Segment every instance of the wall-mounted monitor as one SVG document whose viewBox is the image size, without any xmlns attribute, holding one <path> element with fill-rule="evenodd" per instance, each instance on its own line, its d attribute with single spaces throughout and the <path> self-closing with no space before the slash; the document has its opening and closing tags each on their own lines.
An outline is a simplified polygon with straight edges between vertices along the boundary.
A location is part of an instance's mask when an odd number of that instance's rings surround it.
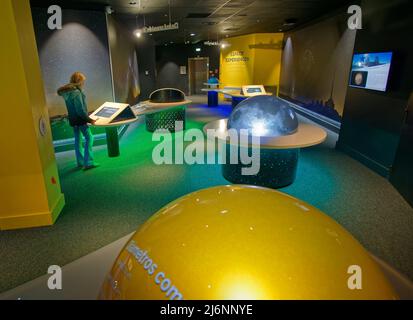
<svg viewBox="0 0 413 320">
<path fill-rule="evenodd" d="M 392 58 L 392 52 L 382 52 L 380 53 L 368 53 L 354 54 L 352 64 L 352 68 L 350 76 L 350 86 L 355 87 L 380 91 L 386 91 L 388 82 Z"/>
</svg>

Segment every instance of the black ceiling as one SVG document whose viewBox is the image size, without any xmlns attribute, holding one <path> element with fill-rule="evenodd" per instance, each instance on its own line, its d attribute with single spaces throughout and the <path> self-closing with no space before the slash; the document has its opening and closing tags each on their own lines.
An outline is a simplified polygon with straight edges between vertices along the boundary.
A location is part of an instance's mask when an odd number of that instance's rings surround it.
<svg viewBox="0 0 413 320">
<path fill-rule="evenodd" d="M 350 2 L 346 0 L 169 0 L 63 0 L 32 0 L 32 6 L 45 6 L 49 4 L 60 4 L 65 8 L 91 9 L 104 10 L 106 6 L 111 6 L 114 11 L 114 15 L 123 21 L 132 31 L 145 26 L 155 26 L 169 23 L 169 1 L 171 6 L 171 22 L 179 22 L 180 26 L 179 30 L 152 33 L 151 37 L 159 44 L 169 43 L 197 42 L 203 40 L 215 41 L 226 37 L 258 32 L 273 32 L 286 31 L 304 24 L 309 21 L 337 10 L 346 11 L 345 5 Z"/>
</svg>

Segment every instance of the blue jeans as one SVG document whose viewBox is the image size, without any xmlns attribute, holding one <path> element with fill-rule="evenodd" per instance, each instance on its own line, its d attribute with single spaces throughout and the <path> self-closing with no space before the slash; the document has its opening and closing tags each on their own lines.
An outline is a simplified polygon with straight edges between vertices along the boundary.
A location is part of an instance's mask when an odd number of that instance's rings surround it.
<svg viewBox="0 0 413 320">
<path fill-rule="evenodd" d="M 93 154 L 92 150 L 94 141 L 94 138 L 88 125 L 81 126 L 75 126 L 74 128 L 75 146 L 75 150 L 77 162 L 78 166 L 93 166 L 94 162 Z M 81 135 L 83 135 L 85 142 L 84 148 L 82 151 L 82 142 Z"/>
</svg>

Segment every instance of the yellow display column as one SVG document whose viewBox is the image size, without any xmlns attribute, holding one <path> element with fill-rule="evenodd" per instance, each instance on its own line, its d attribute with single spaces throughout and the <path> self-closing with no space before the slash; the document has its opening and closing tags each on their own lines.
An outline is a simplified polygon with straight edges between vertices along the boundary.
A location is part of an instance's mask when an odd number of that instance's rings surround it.
<svg viewBox="0 0 413 320">
<path fill-rule="evenodd" d="M 0 12 L 0 31 L 2 46 L 0 51 L 1 77 L 0 94 L 1 100 L 0 155 L 0 230 L 25 228 L 52 225 L 56 220 L 64 205 L 64 197 L 61 191 L 51 134 L 48 112 L 46 105 L 40 67 L 35 38 L 29 0 L 2 0 L 2 6 Z"/>
</svg>

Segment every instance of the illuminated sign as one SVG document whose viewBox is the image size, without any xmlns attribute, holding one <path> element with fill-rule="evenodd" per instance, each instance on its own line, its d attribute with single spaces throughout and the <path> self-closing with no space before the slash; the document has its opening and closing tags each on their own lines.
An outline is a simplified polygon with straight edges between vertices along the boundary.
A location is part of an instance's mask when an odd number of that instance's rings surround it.
<svg viewBox="0 0 413 320">
<path fill-rule="evenodd" d="M 221 44 L 217 41 L 206 41 L 205 40 L 204 45 L 209 46 L 218 46 Z"/>
<path fill-rule="evenodd" d="M 179 23 L 177 22 L 175 23 L 171 23 L 158 26 L 152 26 L 144 27 L 143 29 L 143 33 L 147 33 L 160 32 L 164 31 L 175 30 L 179 29 Z"/>
</svg>

